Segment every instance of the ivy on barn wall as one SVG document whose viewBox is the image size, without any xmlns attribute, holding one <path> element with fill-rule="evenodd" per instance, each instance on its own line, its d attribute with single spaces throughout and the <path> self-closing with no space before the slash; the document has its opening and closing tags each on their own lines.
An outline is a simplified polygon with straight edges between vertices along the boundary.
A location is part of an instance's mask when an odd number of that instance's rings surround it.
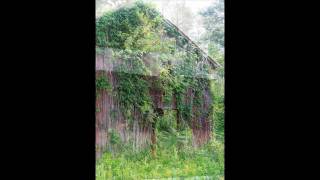
<svg viewBox="0 0 320 180">
<path fill-rule="evenodd" d="M 210 107 L 206 113 L 202 107 L 203 102 L 203 91 L 210 86 L 210 81 L 207 77 L 197 78 L 194 75 L 199 71 L 197 66 L 202 57 L 199 51 L 195 48 L 174 28 L 168 25 L 159 13 L 153 7 L 137 1 L 132 7 L 125 7 L 121 8 L 116 11 L 108 12 L 97 20 L 96 25 L 96 40 L 97 52 L 106 48 L 114 49 L 114 56 L 122 60 L 123 64 L 118 67 L 117 76 L 118 83 L 116 87 L 111 88 L 106 78 L 101 77 L 97 77 L 96 84 L 98 90 L 105 90 L 112 91 L 118 98 L 127 121 L 132 125 L 134 111 L 139 111 L 144 117 L 141 121 L 146 124 L 155 124 L 156 114 L 150 94 L 149 90 L 151 86 L 155 87 L 163 92 L 163 97 L 164 103 L 168 104 L 172 103 L 172 97 L 175 96 L 180 122 L 178 129 L 182 129 L 192 126 L 192 118 L 198 117 L 202 114 L 209 116 L 213 113 Z M 157 64 L 160 69 L 160 74 L 159 78 L 151 84 L 146 77 L 150 75 L 150 70 L 143 60 L 146 55 L 157 51 L 159 55 Z M 192 99 L 192 103 L 185 100 L 187 92 L 191 92 L 192 97 L 187 97 Z M 205 67 L 202 71 L 209 71 Z M 132 68 L 128 69 L 129 65 Z"/>
</svg>

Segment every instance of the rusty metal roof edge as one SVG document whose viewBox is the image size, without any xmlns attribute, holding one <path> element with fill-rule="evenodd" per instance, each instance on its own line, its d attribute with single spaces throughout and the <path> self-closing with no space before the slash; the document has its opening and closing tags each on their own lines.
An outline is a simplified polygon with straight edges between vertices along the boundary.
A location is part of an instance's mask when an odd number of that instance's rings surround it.
<svg viewBox="0 0 320 180">
<path fill-rule="evenodd" d="M 219 63 L 214 60 L 205 52 L 193 41 L 181 30 L 174 24 L 169 20 L 165 18 L 161 15 L 165 22 L 167 23 L 174 28 L 182 35 L 193 45 L 201 52 L 204 57 L 205 57 L 213 64 L 214 68 L 221 67 L 222 67 Z"/>
</svg>

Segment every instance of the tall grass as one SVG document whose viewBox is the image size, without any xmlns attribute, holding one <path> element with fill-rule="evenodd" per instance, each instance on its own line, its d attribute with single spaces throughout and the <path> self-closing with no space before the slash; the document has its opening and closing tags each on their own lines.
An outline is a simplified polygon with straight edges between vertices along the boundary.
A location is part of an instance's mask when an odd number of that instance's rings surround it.
<svg viewBox="0 0 320 180">
<path fill-rule="evenodd" d="M 150 146 L 137 152 L 130 143 L 126 144 L 123 144 L 118 136 L 116 131 L 110 131 L 109 134 L 110 139 L 109 146 L 113 147 L 108 149 L 109 151 L 104 153 L 101 159 L 96 164 L 96 180 L 119 179 L 129 180 L 152 179 L 179 177 L 185 179 L 197 176 L 205 176 L 210 177 L 209 179 L 219 180 L 224 177 L 224 142 L 214 131 L 211 141 L 197 149 L 192 146 L 192 132 L 190 128 L 185 128 L 182 130 L 177 130 L 173 112 L 167 110 L 156 125 L 157 143 L 155 157 L 151 155 L 151 146 Z M 223 132 L 223 128 L 221 128 L 218 132 Z"/>
<path fill-rule="evenodd" d="M 135 152 L 127 147 L 115 153 L 106 152 L 96 165 L 96 180 L 117 179 L 145 179 L 160 178 L 181 177 L 208 176 L 216 180 L 224 177 L 224 147 L 222 143 L 216 140 L 213 140 L 199 149 L 195 149 L 188 145 L 183 146 L 178 149 L 176 146 L 167 146 L 159 145 L 156 157 L 151 156 L 149 147 L 139 152 Z"/>
</svg>

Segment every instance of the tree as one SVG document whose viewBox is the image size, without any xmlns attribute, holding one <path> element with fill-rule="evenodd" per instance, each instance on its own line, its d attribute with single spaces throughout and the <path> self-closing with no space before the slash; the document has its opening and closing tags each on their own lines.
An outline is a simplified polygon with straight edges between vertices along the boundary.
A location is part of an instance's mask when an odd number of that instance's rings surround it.
<svg viewBox="0 0 320 180">
<path fill-rule="evenodd" d="M 161 14 L 167 14 L 165 13 L 171 6 L 171 2 L 173 1 L 169 0 L 162 0 L 161 3 L 161 10 L 160 8 Z"/>
<path fill-rule="evenodd" d="M 179 0 L 181 1 L 176 1 L 172 4 L 170 4 L 169 10 L 170 12 L 168 18 L 168 19 L 172 21 L 173 25 L 174 24 L 181 29 L 184 33 L 188 33 L 192 28 L 193 22 L 194 24 L 193 18 L 194 14 L 193 16 L 191 9 L 190 8 L 186 6 L 186 4 L 185 0 Z"/>
<path fill-rule="evenodd" d="M 132 3 L 135 0 L 96 0 L 96 16 L 100 16 L 106 11 L 108 10 L 106 9 L 115 9 L 120 7 L 126 4 Z"/>
<path fill-rule="evenodd" d="M 224 49 L 224 0 L 218 0 L 216 3 L 209 7 L 204 11 L 200 13 L 202 15 L 204 22 L 204 26 L 207 32 L 203 37 L 203 40 L 210 44 L 214 43 L 216 47 L 217 45 L 220 49 Z"/>
<path fill-rule="evenodd" d="M 102 6 L 108 5 L 114 8 L 118 7 L 124 4 L 127 4 L 132 2 L 132 0 L 96 0 L 96 4 L 99 9 Z"/>
</svg>

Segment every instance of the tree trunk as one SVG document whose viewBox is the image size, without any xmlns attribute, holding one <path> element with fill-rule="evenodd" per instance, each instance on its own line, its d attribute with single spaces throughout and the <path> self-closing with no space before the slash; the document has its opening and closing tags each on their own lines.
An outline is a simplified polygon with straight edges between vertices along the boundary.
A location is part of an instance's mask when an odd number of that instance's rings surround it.
<svg viewBox="0 0 320 180">
<path fill-rule="evenodd" d="M 181 121 L 180 116 L 180 112 L 177 108 L 176 113 L 176 122 L 178 132 L 180 129 L 181 131 Z"/>
<path fill-rule="evenodd" d="M 173 107 L 176 111 L 176 128 L 177 130 L 181 130 L 181 113 L 178 108 L 177 95 L 177 93 L 174 93 L 173 98 Z"/>
<path fill-rule="evenodd" d="M 155 127 L 154 126 L 156 125 L 153 125 L 152 129 L 151 138 L 151 144 L 152 142 L 151 147 L 151 153 L 153 157 L 156 157 L 156 147 L 157 139 L 156 138 Z"/>
</svg>

